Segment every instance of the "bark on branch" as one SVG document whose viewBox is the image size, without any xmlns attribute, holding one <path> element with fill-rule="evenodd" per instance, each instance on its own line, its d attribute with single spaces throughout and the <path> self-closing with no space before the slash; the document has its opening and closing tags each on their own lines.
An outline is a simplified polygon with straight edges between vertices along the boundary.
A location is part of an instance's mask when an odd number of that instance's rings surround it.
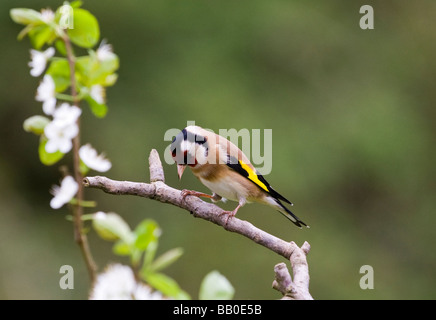
<svg viewBox="0 0 436 320">
<path fill-rule="evenodd" d="M 305 255 L 301 255 L 302 250 L 293 242 L 287 242 L 268 233 L 254 226 L 249 222 L 233 217 L 227 221 L 227 215 L 223 214 L 224 210 L 214 204 L 205 202 L 197 197 L 189 196 L 183 199 L 181 195 L 181 190 L 175 189 L 169 186 L 164 183 L 164 171 L 157 151 L 153 149 L 150 154 L 149 160 L 150 176 L 151 184 L 138 182 L 122 181 L 115 181 L 103 176 L 86 177 L 82 180 L 85 187 L 100 189 L 109 194 L 122 195 L 133 195 L 156 200 L 164 203 L 168 203 L 177 206 L 190 212 L 194 217 L 203 219 L 214 223 L 222 227 L 228 231 L 237 233 L 244 236 L 282 256 L 291 262 L 294 272 L 294 283 L 300 283 L 299 279 L 307 279 L 307 294 L 309 275 Z M 278 290 L 287 296 L 293 296 L 289 291 Z M 299 291 L 301 286 L 293 286 L 293 290 Z M 276 283 L 281 283 L 281 280 L 276 278 Z M 307 295 L 298 295 L 298 297 L 307 297 Z M 304 259 L 306 268 L 302 267 Z M 305 245 L 310 248 L 309 244 L 306 242 L 302 249 Z"/>
<path fill-rule="evenodd" d="M 310 246 L 308 242 L 305 242 L 300 249 L 294 242 L 290 242 L 291 246 L 294 246 L 294 250 L 290 258 L 290 260 L 293 272 L 293 280 L 287 268 L 285 263 L 280 263 L 275 266 L 274 269 L 276 275 L 272 285 L 273 287 L 284 295 L 282 299 L 303 300 L 313 300 L 313 299 L 309 292 L 309 279 L 310 281 L 307 259 L 306 261 L 306 256 L 310 250 Z"/>
</svg>

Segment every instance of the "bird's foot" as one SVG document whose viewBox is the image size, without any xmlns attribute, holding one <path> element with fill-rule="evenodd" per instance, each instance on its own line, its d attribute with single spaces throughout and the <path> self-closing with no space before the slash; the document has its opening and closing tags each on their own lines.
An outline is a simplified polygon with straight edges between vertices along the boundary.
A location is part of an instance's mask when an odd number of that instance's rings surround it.
<svg viewBox="0 0 436 320">
<path fill-rule="evenodd" d="M 240 197 L 238 206 L 232 211 L 224 211 L 219 215 L 227 214 L 227 218 L 225 224 L 226 227 L 230 219 L 234 217 L 240 208 L 246 203 L 246 199 L 245 198 L 241 198 Z"/>
<path fill-rule="evenodd" d="M 207 194 L 191 190 L 184 189 L 181 191 L 181 195 L 183 200 L 184 201 L 187 196 L 192 196 L 201 197 L 212 198 L 212 196 Z"/>
<path fill-rule="evenodd" d="M 236 209 L 232 211 L 223 211 L 223 212 L 219 214 L 222 215 L 227 215 L 226 222 L 225 220 L 225 225 L 226 227 L 230 219 L 234 217 L 236 215 L 237 209 L 240 209 L 238 208 Z"/>
</svg>

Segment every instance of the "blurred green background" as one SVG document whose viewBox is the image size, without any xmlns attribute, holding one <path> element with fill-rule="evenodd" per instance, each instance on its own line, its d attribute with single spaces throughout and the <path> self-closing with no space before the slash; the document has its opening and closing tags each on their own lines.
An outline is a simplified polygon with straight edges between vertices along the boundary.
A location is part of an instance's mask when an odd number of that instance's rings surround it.
<svg viewBox="0 0 436 320">
<path fill-rule="evenodd" d="M 162 137 L 169 128 L 184 128 L 188 119 L 216 131 L 221 128 L 273 129 L 273 171 L 266 177 L 277 190 L 295 203 L 293 211 L 312 227 L 301 231 L 272 209 L 256 204 L 248 205 L 239 211 L 237 216 L 283 239 L 301 244 L 306 240 L 313 246 L 308 258 L 311 279 L 310 290 L 315 299 L 436 299 L 435 215 L 436 69 L 436 2 L 431 0 L 411 1 L 313 1 L 309 2 L 252 0 L 248 1 L 107 1 L 85 1 L 84 8 L 89 10 L 99 19 L 102 37 L 112 44 L 121 61 L 118 83 L 107 91 L 109 112 L 105 119 L 96 119 L 85 107 L 82 119 L 82 143 L 90 142 L 97 150 L 106 152 L 113 165 L 107 176 L 119 180 L 148 181 L 148 153 L 155 147 L 161 155 L 168 144 Z M 12 7 L 57 8 L 63 1 L 41 0 L 3 0 L 0 4 L 0 73 L 0 299 L 85 299 L 89 288 L 88 277 L 78 248 L 74 242 L 71 223 L 65 219 L 68 209 L 52 210 L 49 206 L 51 185 L 60 182 L 58 166 L 46 167 L 39 162 L 37 151 L 38 138 L 22 130 L 23 119 L 35 114 L 42 114 L 41 104 L 33 99 L 39 80 L 29 76 L 29 40 L 17 41 L 16 36 L 22 27 L 13 23 L 8 14 Z M 98 200 L 98 210 L 118 212 L 133 228 L 144 218 L 156 219 L 163 231 L 158 252 L 182 246 L 186 254 L 166 272 L 196 299 L 201 279 L 210 271 L 217 268 L 235 286 L 237 299 L 277 299 L 281 295 L 271 288 L 274 265 L 285 259 L 242 237 L 228 232 L 212 224 L 192 217 L 181 209 L 146 199 L 108 195 L 98 190 L 86 190 L 86 198 Z M 91 248 L 101 270 L 109 262 L 126 261 L 112 254 L 111 245 L 89 232 Z M 178 182 L 175 166 L 164 165 L 167 184 L 176 187 L 207 191 L 189 172 Z M 374 6 L 375 30 L 361 30 L 359 8 L 366 3 Z M 73 265 L 75 272 L 74 290 L 61 290 L 59 268 L 65 264 Z M 374 269 L 374 290 L 362 290 L 359 286 L 361 265 L 371 265 Z M 71 164 L 68 156 L 61 163 Z"/>
</svg>

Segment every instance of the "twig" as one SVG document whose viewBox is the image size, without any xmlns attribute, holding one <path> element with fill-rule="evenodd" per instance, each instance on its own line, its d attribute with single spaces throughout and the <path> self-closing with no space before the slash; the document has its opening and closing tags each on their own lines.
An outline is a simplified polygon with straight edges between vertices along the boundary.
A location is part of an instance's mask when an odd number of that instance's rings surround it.
<svg viewBox="0 0 436 320">
<path fill-rule="evenodd" d="M 224 213 L 224 210 L 213 204 L 205 202 L 197 197 L 187 197 L 183 199 L 181 195 L 181 190 L 174 189 L 164 183 L 164 174 L 161 162 L 157 151 L 153 149 L 150 154 L 149 160 L 150 174 L 150 184 L 137 182 L 112 180 L 106 177 L 99 176 L 91 177 L 84 177 L 83 182 L 84 186 L 87 187 L 100 189 L 109 194 L 122 195 L 133 195 L 147 198 L 174 205 L 184 209 L 191 213 L 194 217 L 201 218 L 214 223 L 222 227 L 226 230 L 240 234 L 265 247 L 291 261 L 294 271 L 294 278 L 297 274 L 296 280 L 301 279 L 308 279 L 308 274 L 299 276 L 299 272 L 309 272 L 300 267 L 301 263 L 301 259 L 300 248 L 293 242 L 287 242 L 268 233 L 254 226 L 249 222 L 233 217 L 227 221 L 227 217 Z M 301 287 L 296 287 L 298 291 Z"/>
<path fill-rule="evenodd" d="M 308 242 L 304 242 L 303 246 L 300 249 L 293 241 L 290 245 L 294 246 L 294 250 L 290 258 L 294 278 L 292 278 L 286 266 L 286 264 L 282 263 L 277 264 L 274 268 L 275 274 L 275 279 L 272 284 L 273 288 L 284 294 L 282 299 L 303 300 L 314 300 L 309 292 L 309 279 L 310 281 L 308 266 L 306 256 L 310 250 L 310 246 Z"/>
<path fill-rule="evenodd" d="M 79 186 L 79 188 L 76 196 L 77 200 L 77 204 L 73 208 L 73 219 L 75 240 L 78 244 L 80 248 L 86 264 L 91 283 L 93 283 L 96 277 L 96 272 L 97 268 L 92 256 L 86 234 L 83 231 L 83 222 L 81 218 L 83 214 L 83 207 L 79 204 L 83 203 L 84 197 L 84 189 L 81 182 L 83 178 L 80 171 L 80 160 L 79 156 L 80 140 L 80 118 L 78 118 L 77 125 L 79 128 L 79 132 L 73 140 L 73 167 L 75 179 Z M 75 106 L 79 107 L 79 101 L 77 93 L 75 74 L 75 60 L 70 39 L 65 33 L 63 37 L 67 53 L 67 58 L 70 70 L 71 93 Z"/>
</svg>

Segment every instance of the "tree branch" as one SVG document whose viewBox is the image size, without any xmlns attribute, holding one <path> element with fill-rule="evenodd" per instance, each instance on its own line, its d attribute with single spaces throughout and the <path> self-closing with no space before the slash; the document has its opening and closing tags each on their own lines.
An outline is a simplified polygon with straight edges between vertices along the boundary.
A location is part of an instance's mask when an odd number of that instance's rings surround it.
<svg viewBox="0 0 436 320">
<path fill-rule="evenodd" d="M 190 197 L 182 198 L 181 191 L 173 188 L 164 183 L 164 173 L 160 159 L 157 151 L 153 149 L 150 154 L 149 161 L 151 184 L 126 181 L 115 181 L 103 176 L 86 177 L 82 180 L 85 187 L 100 189 L 109 194 L 122 195 L 133 195 L 156 200 L 164 203 L 168 203 L 189 211 L 194 217 L 203 219 L 219 225 L 228 231 L 238 233 L 267 248 L 289 260 L 290 259 L 294 272 L 294 283 L 305 284 L 307 278 L 307 291 L 308 289 L 308 268 L 303 269 L 303 261 L 307 265 L 305 254 L 301 255 L 301 249 L 293 242 L 287 242 L 268 233 L 254 226 L 248 222 L 234 217 L 228 220 L 224 210 L 213 204 L 205 202 L 197 197 Z M 308 250 L 307 247 L 311 248 L 307 242 L 302 246 Z M 300 286 L 294 286 L 296 291 L 300 290 Z M 281 292 L 288 295 L 288 292 Z"/>
<path fill-rule="evenodd" d="M 290 258 L 294 278 L 293 281 L 286 266 L 286 264 L 282 263 L 277 264 L 274 268 L 275 274 L 275 279 L 272 284 L 273 288 L 279 291 L 284 295 L 282 299 L 301 300 L 313 300 L 313 299 L 309 292 L 309 279 L 310 281 L 308 266 L 306 256 L 310 250 L 310 246 L 308 242 L 304 242 L 303 246 L 300 249 L 293 241 L 289 244 L 295 248 Z"/>
</svg>

